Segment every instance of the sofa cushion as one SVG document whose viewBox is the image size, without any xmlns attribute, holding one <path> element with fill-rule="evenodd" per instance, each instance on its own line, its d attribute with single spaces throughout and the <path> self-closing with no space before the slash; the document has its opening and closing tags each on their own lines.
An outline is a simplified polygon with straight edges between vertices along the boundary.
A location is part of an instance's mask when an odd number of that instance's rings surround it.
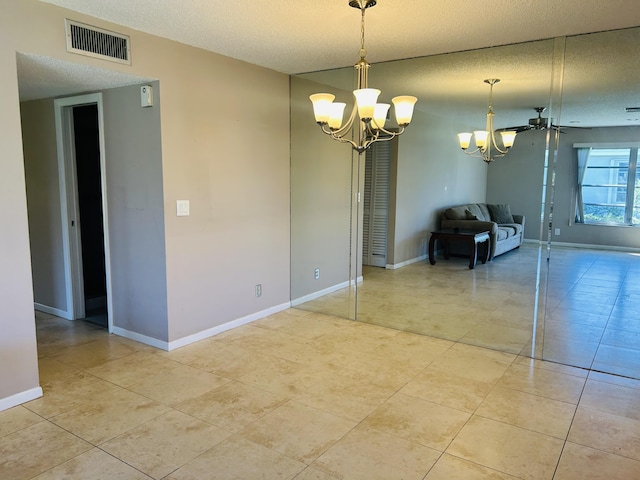
<svg viewBox="0 0 640 480">
<path fill-rule="evenodd" d="M 514 227 L 510 226 L 503 225 L 499 225 L 498 229 L 499 231 L 503 231 L 506 233 L 507 237 L 510 237 L 516 234 L 516 230 Z"/>
<path fill-rule="evenodd" d="M 485 221 L 491 221 L 491 216 L 487 206 L 485 203 L 479 203 L 481 204 L 477 204 L 477 206 L 481 212 L 483 217 Z"/>
<path fill-rule="evenodd" d="M 466 220 L 467 218 L 465 211 L 466 211 L 466 206 L 460 206 L 456 207 L 448 208 L 445 212 L 445 216 L 450 220 Z"/>
<path fill-rule="evenodd" d="M 466 218 L 468 220 L 479 220 L 478 216 L 474 214 L 468 209 L 465 210 Z"/>
<path fill-rule="evenodd" d="M 507 229 L 501 228 L 499 227 L 497 231 L 497 241 L 499 241 L 507 239 L 509 237 L 509 233 Z"/>
<path fill-rule="evenodd" d="M 470 204 L 466 206 L 468 210 L 471 214 L 476 216 L 478 220 L 485 221 L 490 220 L 490 218 L 485 216 L 481 210 L 478 204 Z M 467 216 L 469 216 L 468 213 Z"/>
<path fill-rule="evenodd" d="M 520 224 L 516 223 L 513 223 L 509 224 L 504 224 L 499 226 L 502 227 L 509 227 L 514 229 L 515 230 L 515 234 L 519 234 L 522 233 L 523 229 L 523 226 Z"/>
<path fill-rule="evenodd" d="M 499 224 L 511 224 L 515 223 L 512 216 L 509 204 L 487 204 L 488 208 L 493 221 Z"/>
</svg>

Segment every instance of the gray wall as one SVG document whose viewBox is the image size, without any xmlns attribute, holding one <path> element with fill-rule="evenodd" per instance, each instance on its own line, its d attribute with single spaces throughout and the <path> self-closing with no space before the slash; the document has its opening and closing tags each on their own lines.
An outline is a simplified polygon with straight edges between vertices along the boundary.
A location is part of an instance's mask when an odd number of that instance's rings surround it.
<svg viewBox="0 0 640 480">
<path fill-rule="evenodd" d="M 431 231 L 438 228 L 438 218 L 440 211 L 449 206 L 472 202 L 481 202 L 485 201 L 486 175 L 486 167 L 481 160 L 468 157 L 462 153 L 456 143 L 455 132 L 461 129 L 462 115 L 452 109 L 449 116 L 439 117 L 418 109 L 412 122 L 398 142 L 398 165 L 394 219 L 395 227 L 392 264 L 401 264 L 426 254 L 426 247 Z"/>
<path fill-rule="evenodd" d="M 26 180 L 30 242 L 32 266 L 34 295 L 35 302 L 60 312 L 67 313 L 69 307 L 66 296 L 64 262 L 61 222 L 60 197 L 55 125 L 54 105 L 52 99 L 46 99 L 21 103 L 22 139 Z"/>
<path fill-rule="evenodd" d="M 553 230 L 560 228 L 560 235 L 552 235 L 552 241 L 561 243 L 632 248 L 640 248 L 640 240 L 635 227 L 625 227 L 575 224 L 576 160 L 573 143 L 595 143 L 636 142 L 640 135 L 640 127 L 608 127 L 587 129 L 567 129 L 559 137 L 557 160 L 555 171 L 555 183 L 553 209 Z M 525 239 L 546 239 L 547 231 L 541 223 L 541 217 L 546 137 L 546 131 L 530 131 L 519 134 L 512 150 L 506 157 L 499 159 L 490 166 L 487 182 L 487 203 L 509 203 L 513 213 L 526 214 Z"/>
<path fill-rule="evenodd" d="M 140 86 L 131 86 L 103 91 L 106 167 L 111 265 L 114 326 L 168 342 L 167 295 L 164 230 L 162 159 L 160 125 L 161 109 L 161 94 L 158 82 L 151 82 L 154 92 L 154 107 L 140 108 Z"/>
<path fill-rule="evenodd" d="M 556 170 L 556 185 L 555 192 L 553 228 L 560 228 L 560 236 L 554 236 L 552 241 L 593 245 L 600 245 L 631 248 L 640 248 L 640 236 L 636 227 L 621 227 L 577 224 L 573 223 L 575 212 L 575 198 L 576 160 L 573 147 L 573 143 L 596 143 L 637 142 L 640 137 L 640 127 L 609 127 L 607 128 L 579 129 L 568 129 L 566 134 L 561 135 L 558 152 L 558 160 Z"/>
<path fill-rule="evenodd" d="M 497 159 L 489 165 L 487 183 L 487 203 L 496 204 L 509 203 L 513 214 L 525 215 L 525 225 L 524 238 L 529 239 L 540 239 L 541 210 L 543 199 L 543 189 L 546 141 L 546 131 L 526 131 L 517 135 L 515 144 L 507 156 Z"/>
<path fill-rule="evenodd" d="M 158 83 L 152 82 L 155 89 L 154 108 L 141 108 L 139 104 L 140 93 L 139 85 L 107 90 L 103 92 L 107 187 L 112 281 L 112 297 L 114 326 L 167 342 L 166 272 L 165 267 L 161 140 L 160 135 L 160 99 Z M 61 223 L 59 183 L 53 98 L 21 103 L 21 113 L 29 218 L 34 294 L 36 303 L 58 310 L 67 311 Z"/>
</svg>

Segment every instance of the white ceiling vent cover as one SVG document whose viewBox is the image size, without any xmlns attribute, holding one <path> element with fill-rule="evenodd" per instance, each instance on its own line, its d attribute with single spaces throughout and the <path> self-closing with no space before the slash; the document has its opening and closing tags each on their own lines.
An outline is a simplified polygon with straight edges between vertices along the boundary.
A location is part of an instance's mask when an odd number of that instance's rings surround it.
<svg viewBox="0 0 640 480">
<path fill-rule="evenodd" d="M 66 19 L 66 27 L 67 51 L 73 53 L 98 58 L 109 61 L 131 65 L 130 52 L 130 40 L 128 36 Z"/>
</svg>

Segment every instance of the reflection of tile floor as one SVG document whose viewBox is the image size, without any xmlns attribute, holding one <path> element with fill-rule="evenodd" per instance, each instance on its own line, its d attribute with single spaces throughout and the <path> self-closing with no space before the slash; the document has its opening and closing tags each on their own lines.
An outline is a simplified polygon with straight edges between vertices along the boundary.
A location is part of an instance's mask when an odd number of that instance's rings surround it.
<svg viewBox="0 0 640 480">
<path fill-rule="evenodd" d="M 364 267 L 364 279 L 358 289 L 358 320 L 368 323 L 516 354 L 530 355 L 535 302 L 534 297 L 539 248 L 525 243 L 521 248 L 498 257 L 484 265 L 478 264 L 474 270 L 469 270 L 467 259 L 454 257 L 447 261 L 439 258 L 433 267 L 426 262 L 415 263 L 397 270 Z M 557 247 L 553 246 L 548 271 L 545 260 L 541 269 L 542 293 L 548 278 L 548 295 L 540 299 L 540 319 L 546 311 L 546 320 L 538 323 L 538 339 L 542 338 L 543 359 L 640 379 L 640 255 L 627 253 Z M 318 312 L 339 314 L 344 309 L 345 291 L 336 293 L 305 304 L 301 308 Z"/>
<path fill-rule="evenodd" d="M 289 310 L 172 352 L 164 352 L 112 335 L 93 325 L 37 315 L 40 371 L 44 397 L 0 413 L 0 479 L 29 479 L 273 479 L 322 480 L 349 479 L 533 479 L 640 479 L 640 381 L 529 359 L 522 356 L 299 310 Z"/>
</svg>

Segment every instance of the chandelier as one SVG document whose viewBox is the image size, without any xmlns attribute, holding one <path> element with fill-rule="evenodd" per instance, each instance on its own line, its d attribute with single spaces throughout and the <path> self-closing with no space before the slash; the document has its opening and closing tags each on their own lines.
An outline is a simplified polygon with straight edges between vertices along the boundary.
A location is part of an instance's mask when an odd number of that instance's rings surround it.
<svg viewBox="0 0 640 480">
<path fill-rule="evenodd" d="M 392 131 L 385 129 L 385 124 L 390 105 L 383 103 L 377 103 L 380 90 L 368 88 L 368 72 L 370 65 L 366 59 L 366 52 L 364 44 L 365 28 L 365 10 L 376 5 L 376 0 L 351 0 L 348 5 L 361 10 L 361 38 L 360 59 L 354 66 L 357 73 L 357 88 L 353 92 L 355 100 L 352 112 L 347 122 L 343 125 L 344 110 L 347 104 L 340 102 L 334 102 L 335 95 L 328 93 L 318 93 L 310 96 L 313 106 L 315 119 L 323 132 L 335 140 L 350 144 L 354 150 L 361 154 L 372 144 L 379 141 L 387 141 L 402 134 L 411 121 L 414 108 L 417 98 L 412 96 L 398 96 L 392 99 L 399 131 Z M 352 130 L 357 123 L 357 133 Z M 356 115 L 359 119 L 356 123 Z"/>
<path fill-rule="evenodd" d="M 489 106 L 487 115 L 486 130 L 482 131 L 479 130 L 472 133 L 459 133 L 458 136 L 460 146 L 465 153 L 471 156 L 481 158 L 487 163 L 491 162 L 496 158 L 504 156 L 514 144 L 516 132 L 511 130 L 503 131 L 499 131 L 503 148 L 499 147 L 496 141 L 494 126 L 494 118 L 495 114 L 493 110 L 492 99 L 493 86 L 501 80 L 497 79 L 487 79 L 483 81 L 490 85 Z M 475 139 L 476 149 L 472 151 L 468 151 L 472 135 Z"/>
</svg>

